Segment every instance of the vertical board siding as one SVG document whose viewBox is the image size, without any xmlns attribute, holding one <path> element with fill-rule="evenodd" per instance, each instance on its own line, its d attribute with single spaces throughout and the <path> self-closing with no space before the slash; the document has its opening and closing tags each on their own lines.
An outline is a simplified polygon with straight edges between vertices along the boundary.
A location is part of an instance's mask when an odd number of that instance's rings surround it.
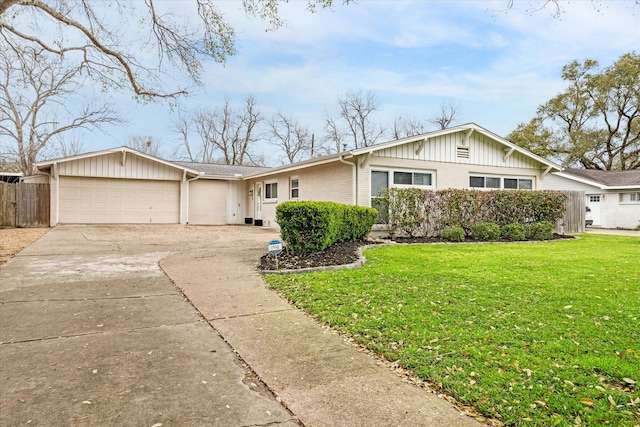
<svg viewBox="0 0 640 427">
<path fill-rule="evenodd" d="M 457 147 L 462 145 L 464 135 L 463 131 L 452 134 L 448 134 L 428 139 L 420 153 L 414 153 L 421 141 L 409 143 L 387 148 L 376 152 L 378 157 L 397 158 L 411 160 L 434 161 L 439 162 L 473 164 L 487 166 L 515 168 L 538 168 L 536 161 L 515 151 L 510 157 L 504 160 L 506 146 L 478 132 L 474 132 L 468 142 L 469 152 L 469 159 L 457 157 Z"/>
<path fill-rule="evenodd" d="M 143 179 L 160 180 L 182 180 L 182 171 L 165 165 L 152 160 L 141 157 L 131 153 L 126 154 L 124 166 L 122 164 L 122 153 L 111 153 L 105 155 L 65 162 L 59 164 L 59 175 L 93 177 Z"/>
</svg>

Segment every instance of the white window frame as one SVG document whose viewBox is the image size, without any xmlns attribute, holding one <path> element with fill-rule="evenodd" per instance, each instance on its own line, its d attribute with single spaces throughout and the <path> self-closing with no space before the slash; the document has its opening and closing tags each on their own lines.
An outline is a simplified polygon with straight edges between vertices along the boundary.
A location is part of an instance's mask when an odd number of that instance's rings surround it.
<svg viewBox="0 0 640 427">
<path fill-rule="evenodd" d="M 293 199 L 298 199 L 299 197 L 299 190 L 300 184 L 299 177 L 295 176 L 290 178 L 290 198 Z M 295 181 L 297 185 L 294 187 L 293 183 Z M 294 191 L 296 192 L 295 197 L 294 195 Z"/>
<path fill-rule="evenodd" d="M 620 193 L 620 203 L 623 204 L 640 204 L 640 192 L 633 192 L 629 193 Z"/>
<path fill-rule="evenodd" d="M 277 201 L 278 197 L 278 183 L 279 182 L 275 181 L 264 182 L 264 199 L 265 203 L 268 202 L 273 202 Z M 272 194 L 273 192 L 273 185 L 275 185 L 276 193 L 275 197 L 274 198 Z"/>
<path fill-rule="evenodd" d="M 487 175 L 480 173 L 470 173 L 469 176 L 469 189 L 492 191 L 490 190 L 534 190 L 535 179 L 532 177 L 503 176 L 493 175 Z M 471 178 L 482 178 L 484 181 L 484 186 L 480 187 L 471 187 Z M 499 179 L 500 182 L 499 187 L 486 187 L 486 179 Z M 515 180 L 516 182 L 517 188 L 505 188 L 505 179 L 510 180 Z M 531 188 L 522 188 L 520 183 L 524 181 L 529 181 L 531 184 Z"/>
</svg>

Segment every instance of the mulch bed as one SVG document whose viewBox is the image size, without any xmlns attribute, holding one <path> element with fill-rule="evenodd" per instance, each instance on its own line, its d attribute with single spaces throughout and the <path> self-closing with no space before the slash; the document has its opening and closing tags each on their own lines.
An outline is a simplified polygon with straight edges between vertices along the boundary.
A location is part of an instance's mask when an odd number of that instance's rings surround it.
<svg viewBox="0 0 640 427">
<path fill-rule="evenodd" d="M 386 240 L 367 241 L 361 240 L 336 243 L 322 251 L 311 253 L 304 255 L 295 255 L 289 252 L 285 249 L 277 258 L 271 255 L 267 254 L 260 258 L 258 266 L 258 270 L 293 270 L 306 268 L 321 267 L 350 264 L 357 261 L 359 259 L 357 251 L 360 247 L 367 245 L 384 242 Z M 442 239 L 421 237 L 417 238 L 400 237 L 392 240 L 397 243 L 442 243 L 446 241 Z M 554 234 L 554 239 L 573 239 L 573 236 Z M 477 241 L 471 240 L 467 240 L 467 242 L 479 243 Z"/>
<path fill-rule="evenodd" d="M 295 255 L 285 250 L 277 257 L 267 254 L 261 257 L 258 267 L 259 270 L 297 269 L 349 264 L 357 261 L 359 257 L 357 253 L 358 248 L 373 243 L 369 241 L 348 241 L 334 244 L 322 251 L 311 253 L 304 255 Z"/>
</svg>

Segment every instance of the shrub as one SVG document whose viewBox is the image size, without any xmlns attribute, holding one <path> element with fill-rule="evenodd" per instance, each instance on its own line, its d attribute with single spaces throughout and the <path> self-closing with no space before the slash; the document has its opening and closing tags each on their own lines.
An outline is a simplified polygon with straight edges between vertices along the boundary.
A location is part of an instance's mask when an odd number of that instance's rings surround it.
<svg viewBox="0 0 640 427">
<path fill-rule="evenodd" d="M 516 223 L 513 223 L 505 225 L 501 228 L 501 236 L 505 239 L 511 241 L 522 241 L 526 239 L 525 232 L 525 228 L 522 224 Z"/>
<path fill-rule="evenodd" d="M 381 216 L 382 221 L 387 220 L 390 237 L 397 235 L 420 236 L 440 236 L 443 229 L 454 227 L 462 227 L 467 235 L 471 235 L 471 228 L 479 223 L 491 222 L 501 226 L 514 223 L 527 224 L 544 221 L 554 223 L 564 216 L 566 208 L 566 196 L 558 191 L 503 190 L 484 191 L 459 189 L 446 189 L 435 191 L 410 188 L 390 188 L 377 199 L 384 208 L 385 215 Z"/>
<path fill-rule="evenodd" d="M 528 224 L 525 228 L 525 237 L 529 240 L 549 240 L 553 239 L 553 234 L 554 226 L 551 222 L 547 221 L 541 221 L 536 223 Z"/>
<path fill-rule="evenodd" d="M 465 237 L 465 230 L 461 227 L 451 227 L 443 230 L 442 235 L 442 239 L 453 242 L 460 242 L 464 241 Z"/>
<path fill-rule="evenodd" d="M 487 241 L 495 241 L 499 239 L 501 234 L 500 232 L 500 228 L 497 224 L 489 222 L 483 222 L 471 226 L 471 237 L 476 240 Z"/>
<path fill-rule="evenodd" d="M 343 241 L 364 239 L 369 233 L 377 217 L 377 211 L 372 208 L 347 205 L 331 202 L 298 201 L 281 203 L 276 208 L 276 219 L 281 229 L 281 235 L 290 250 L 297 254 L 304 254 L 323 250 L 335 243 Z"/>
</svg>

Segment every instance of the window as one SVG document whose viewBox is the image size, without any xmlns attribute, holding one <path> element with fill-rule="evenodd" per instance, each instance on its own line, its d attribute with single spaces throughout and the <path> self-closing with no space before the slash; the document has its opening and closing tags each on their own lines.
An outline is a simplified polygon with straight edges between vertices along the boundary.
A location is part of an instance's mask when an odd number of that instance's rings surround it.
<svg viewBox="0 0 640 427">
<path fill-rule="evenodd" d="M 500 178 L 494 177 L 486 177 L 485 180 L 485 184 L 486 188 L 492 188 L 499 189 L 500 187 Z"/>
<path fill-rule="evenodd" d="M 412 174 L 407 172 L 394 172 L 394 184 L 399 185 L 412 185 L 413 177 L 412 179 Z"/>
<path fill-rule="evenodd" d="M 517 179 L 509 178 L 505 178 L 504 181 L 504 188 L 507 189 L 517 189 L 518 187 L 518 181 Z"/>
<path fill-rule="evenodd" d="M 533 188 L 533 181 L 530 179 L 519 179 L 518 182 L 518 187 L 519 189 L 528 190 L 532 190 Z"/>
<path fill-rule="evenodd" d="M 533 179 L 509 178 L 477 176 L 470 176 L 469 185 L 471 188 L 506 189 L 516 189 L 529 190 L 533 189 Z"/>
<path fill-rule="evenodd" d="M 599 203 L 600 201 L 600 195 L 590 195 L 589 198 L 589 202 L 594 203 Z"/>
<path fill-rule="evenodd" d="M 277 183 L 266 183 L 265 186 L 265 199 L 267 200 L 272 199 L 277 199 Z"/>
<path fill-rule="evenodd" d="M 381 196 L 383 196 L 383 192 L 389 187 L 389 174 L 385 171 L 371 171 L 371 207 L 372 207 L 378 210 L 378 218 L 376 223 L 381 224 L 386 224 L 388 221 L 388 213 Z"/>
<path fill-rule="evenodd" d="M 425 186 L 432 186 L 432 173 L 407 172 L 403 172 L 395 171 L 393 177 L 394 185 L 402 185 Z"/>
<path fill-rule="evenodd" d="M 291 180 L 291 187 L 290 185 L 291 193 L 291 198 L 294 199 L 298 198 L 299 196 L 299 180 L 296 178 L 292 179 Z"/>
<path fill-rule="evenodd" d="M 640 203 L 640 193 L 619 193 L 619 203 L 624 204 L 630 204 L 628 203 L 636 204 Z"/>
</svg>

